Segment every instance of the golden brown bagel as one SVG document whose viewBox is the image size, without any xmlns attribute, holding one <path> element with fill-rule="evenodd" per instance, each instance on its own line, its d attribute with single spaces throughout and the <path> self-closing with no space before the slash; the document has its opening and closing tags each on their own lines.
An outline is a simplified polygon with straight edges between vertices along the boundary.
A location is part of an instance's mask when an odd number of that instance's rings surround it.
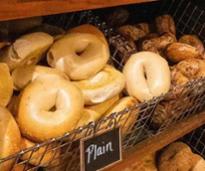
<svg viewBox="0 0 205 171">
<path fill-rule="evenodd" d="M 199 79 L 201 77 L 205 77 L 205 61 L 201 59 L 198 59 L 194 58 L 192 59 L 187 59 L 180 62 L 172 67 L 171 76 L 173 86 L 174 85 L 181 85 L 185 84 L 189 81 L 196 79 Z"/>
<path fill-rule="evenodd" d="M 147 35 L 149 33 L 145 32 L 148 30 L 143 30 L 142 28 L 132 25 L 126 25 L 122 26 L 118 28 L 118 32 L 124 36 L 125 37 L 134 41 L 136 41 L 143 37 Z"/>
<path fill-rule="evenodd" d="M 194 166 L 196 166 L 199 161 L 199 160 L 203 159 L 198 155 L 194 154 L 191 150 L 189 146 L 181 142 L 176 142 L 169 145 L 169 146 L 165 148 L 159 158 L 159 171 L 163 171 L 167 170 L 172 171 L 187 171 L 192 170 Z"/>
<path fill-rule="evenodd" d="M 80 119 L 77 124 L 76 128 L 84 126 L 91 122 L 94 122 L 98 120 L 101 116 L 100 114 L 93 110 L 87 109 L 85 108 L 82 113 L 82 115 Z"/>
<path fill-rule="evenodd" d="M 102 69 L 108 61 L 110 55 L 109 48 L 102 40 L 102 38 L 100 38 L 94 34 L 84 33 L 79 33 L 71 32 L 73 33 L 69 33 L 62 38 L 56 41 L 50 49 L 47 55 L 47 60 L 49 65 L 64 72 L 73 80 L 78 80 L 87 79 L 92 76 L 94 75 Z"/>
<path fill-rule="evenodd" d="M 179 62 L 183 60 L 191 58 L 195 58 L 199 57 L 200 54 L 199 54 L 198 50 L 194 47 L 184 43 L 180 43 L 176 42 L 171 44 L 167 47 L 166 51 L 166 55 L 169 60 L 175 63 Z"/>
<path fill-rule="evenodd" d="M 168 64 L 166 60 L 157 54 L 156 54 L 152 52 L 145 51 L 137 53 L 136 53 L 131 56 L 125 65 L 123 69 L 123 71 L 126 81 L 126 89 L 129 95 L 133 96 L 142 102 L 142 101 L 146 101 L 151 99 L 154 97 L 156 97 L 168 92 L 170 87 L 170 72 Z M 145 77 L 146 74 L 146 79 Z"/>
<path fill-rule="evenodd" d="M 100 114 L 100 115 L 104 115 L 106 111 L 110 108 L 120 99 L 120 95 L 117 95 L 113 97 L 112 98 L 105 101 L 101 103 L 94 105 L 90 106 L 86 106 L 86 108 L 94 111 Z"/>
<path fill-rule="evenodd" d="M 0 147 L 0 159 L 5 158 L 16 153 L 16 152 L 20 151 L 21 139 L 21 135 L 18 127 L 12 115 L 6 108 L 0 107 Z M 13 159 L 9 160 L 0 164 L 0 170 L 3 171 L 10 171 L 13 166 L 14 161 L 15 163 L 15 159 L 13 160 L 11 160 Z"/>
<path fill-rule="evenodd" d="M 9 71 L 8 65 L 4 63 L 0 63 L 0 105 L 2 106 L 6 106 L 8 104 L 13 93 L 13 81 Z"/>
<path fill-rule="evenodd" d="M 110 65 L 106 65 L 103 70 L 99 72 L 94 76 L 89 78 L 90 79 L 80 81 L 72 82 L 81 89 L 83 93 L 86 106 L 87 105 L 98 104 L 103 102 L 113 97 L 118 94 L 123 90 L 125 83 L 124 77 L 123 74 L 111 66 Z"/>
<path fill-rule="evenodd" d="M 15 41 L 12 45 L 6 48 L 3 49 L 5 50 L 0 51 L 0 61 L 3 62 L 7 63 L 10 69 L 11 70 L 12 70 L 19 66 L 25 66 L 33 64 L 35 64 L 40 60 L 43 55 L 51 45 L 53 42 L 53 37 L 45 33 L 41 32 L 37 32 L 35 33 L 27 34 L 22 36 Z"/>
<path fill-rule="evenodd" d="M 13 70 L 12 75 L 13 80 L 15 89 L 17 90 L 21 90 L 22 89 L 31 82 L 37 79 L 45 79 L 51 77 L 59 77 L 64 78 L 68 80 L 70 80 L 69 79 L 66 74 L 56 69 L 44 66 L 36 65 L 28 65 L 30 66 L 19 67 Z"/>
<path fill-rule="evenodd" d="M 176 32 L 175 23 L 172 17 L 173 16 L 167 15 L 164 15 L 156 17 L 155 22 L 156 28 L 158 33 L 161 34 L 166 33 L 170 33 L 174 35 L 176 35 Z"/>
<path fill-rule="evenodd" d="M 137 105 L 138 103 L 137 99 L 136 99 L 133 97 L 129 96 L 121 98 L 119 101 L 118 101 L 106 112 L 105 116 L 108 116 L 114 113 L 122 112 L 123 110 L 128 109 L 129 109 L 131 111 L 125 112 L 122 114 L 118 114 L 117 119 L 116 119 L 118 123 L 121 128 L 121 132 L 123 136 L 127 134 L 132 128 L 135 123 L 137 120 L 139 113 L 139 109 L 137 109 L 131 110 L 130 109 L 130 107 L 133 107 Z"/>
<path fill-rule="evenodd" d="M 16 164 L 12 169 L 11 171 L 25 171 L 25 168 L 27 170 L 33 167 L 29 166 L 31 165 L 21 164 Z"/>
<path fill-rule="evenodd" d="M 53 143 L 47 147 L 46 145 L 42 147 L 41 147 L 37 150 L 35 150 L 32 154 L 32 151 L 26 152 L 23 156 L 22 154 L 21 160 L 28 160 L 30 164 L 36 166 L 40 166 L 44 167 L 50 165 L 48 166 L 57 165 L 55 164 L 59 163 L 60 155 L 60 151 L 59 147 L 58 149 L 54 148 L 58 145 Z M 32 147 L 36 145 L 35 143 L 25 138 L 22 138 L 21 143 L 21 147 L 22 149 L 26 149 Z"/>
<path fill-rule="evenodd" d="M 55 77 L 56 78 L 52 78 L 41 80 L 37 80 L 28 85 L 22 92 L 19 104 L 19 108 L 17 117 L 17 121 L 23 135 L 31 140 L 39 142 L 47 140 L 51 138 L 60 136 L 67 132 L 71 131 L 75 128 L 77 123 L 80 118 L 84 103 L 82 94 L 80 90 L 70 82 L 64 79 L 59 78 Z"/>
<path fill-rule="evenodd" d="M 180 37 L 179 42 L 183 43 L 188 44 L 194 47 L 198 50 L 199 54 L 203 55 L 204 51 L 204 46 L 202 42 L 198 37 L 197 35 L 182 35 L 184 36 Z"/>
<path fill-rule="evenodd" d="M 94 34 L 98 37 L 107 45 L 108 45 L 108 43 L 103 33 L 96 27 L 90 24 L 85 24 L 81 25 L 77 27 L 71 28 L 73 29 L 68 30 L 68 33 L 85 33 Z"/>
</svg>

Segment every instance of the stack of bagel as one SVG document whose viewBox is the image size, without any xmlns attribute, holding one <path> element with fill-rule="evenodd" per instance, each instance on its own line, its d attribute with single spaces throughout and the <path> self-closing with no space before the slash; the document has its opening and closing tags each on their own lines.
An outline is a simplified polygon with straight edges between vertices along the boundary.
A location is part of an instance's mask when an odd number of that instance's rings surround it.
<svg viewBox="0 0 205 171">
<path fill-rule="evenodd" d="M 183 62 L 189 62 L 190 59 L 197 63 L 195 68 L 203 66 L 202 51 L 202 46 L 196 45 L 190 40 L 190 36 L 196 38 L 193 40 L 200 42 L 196 37 L 189 35 L 180 39 L 180 43 L 176 41 L 174 21 L 170 16 L 165 15 L 156 19 L 156 26 L 158 34 L 150 34 L 150 29 L 148 24 L 142 23 L 135 26 L 122 26 L 118 31 L 125 36 L 137 46 L 141 48 L 139 52 L 132 54 L 125 62 L 122 72 L 116 69 L 108 63 L 110 56 L 110 52 L 108 43 L 103 33 L 97 27 L 87 24 L 78 26 L 67 31 L 46 25 L 41 25 L 36 28 L 33 28 L 31 32 L 20 36 L 12 42 L 3 42 L 0 52 L 0 126 L 4 128 L 0 133 L 0 159 L 16 153 L 22 149 L 29 148 L 53 138 L 59 137 L 80 127 L 83 127 L 92 122 L 96 122 L 100 119 L 106 117 L 115 119 L 117 126 L 121 126 L 122 138 L 131 131 L 138 119 L 140 111 L 138 104 L 144 102 L 151 100 L 155 97 L 165 94 L 176 84 L 182 80 L 194 78 L 199 78 L 195 75 L 186 75 L 180 66 L 184 66 Z M 61 150 L 57 148 L 58 144 L 54 142 L 50 144 L 41 146 L 33 152 L 29 151 L 19 157 L 23 161 L 28 161 L 30 165 L 46 167 L 52 165 L 58 165 L 60 161 Z M 9 171 L 14 167 L 15 159 L 0 163 L 0 170 Z M 110 124 L 109 119 L 101 120 L 100 130 L 106 130 Z M 177 46 L 181 46 L 177 55 L 172 51 Z M 74 137 L 78 139 L 85 137 L 84 134 L 80 133 Z M 188 49 L 187 58 L 189 59 L 184 59 L 183 53 Z M 176 64 L 172 67 L 169 67 L 169 61 Z M 203 72 L 200 70 L 197 74 L 201 76 Z M 134 28 L 134 34 L 129 30 Z M 191 48 L 193 53 L 188 53 Z M 162 24 L 165 20 L 168 24 Z M 156 43 L 157 47 L 153 47 Z M 182 85 L 186 82 L 182 81 Z"/>
<path fill-rule="evenodd" d="M 204 46 L 202 42 L 196 35 L 188 34 L 180 36 L 177 40 L 176 35 L 176 30 L 175 23 L 173 19 L 170 15 L 166 15 L 159 16 L 155 18 L 154 22 L 150 23 L 146 23 L 146 22 L 129 25 L 123 25 L 117 29 L 119 33 L 135 44 L 138 51 L 148 51 L 153 52 L 161 56 L 169 63 L 169 67 L 171 72 L 171 78 L 170 93 L 157 107 L 154 113 L 152 120 L 152 126 L 155 128 L 159 128 L 164 125 L 165 126 L 173 120 L 179 118 L 181 113 L 191 107 L 197 105 L 193 103 L 193 98 L 199 96 L 200 91 L 198 92 L 195 91 L 193 97 L 185 97 L 184 85 L 193 80 L 199 79 L 205 76 L 205 71 Z M 163 78 L 166 81 L 167 78 L 164 75 Z"/>
<path fill-rule="evenodd" d="M 125 136 L 132 128 L 136 122 L 139 114 L 138 104 L 143 101 L 148 100 L 155 96 L 165 93 L 169 90 L 170 79 L 169 78 L 164 82 L 158 78 L 164 76 L 164 69 L 169 77 L 169 70 L 168 65 L 164 59 L 158 55 L 151 52 L 142 52 L 138 54 L 134 54 L 132 58 L 134 62 L 129 60 L 122 73 L 107 63 L 110 57 L 109 47 L 105 37 L 101 31 L 94 26 L 86 24 L 73 28 L 62 34 L 54 36 L 41 31 L 25 34 L 19 37 L 14 41 L 4 45 L 0 50 L 0 111 L 0 126 L 4 128 L 0 133 L 0 159 L 5 158 L 24 149 L 29 148 L 53 138 L 59 137 L 77 128 L 85 126 L 91 122 L 95 122 L 103 117 L 112 117 L 121 128 L 122 135 Z M 54 142 L 49 144 L 40 146 L 34 151 L 27 151 L 20 156 L 19 161 L 26 161 L 31 165 L 44 167 L 59 164 L 61 152 L 57 143 Z M 150 78 L 151 83 L 147 86 L 143 73 L 144 62 L 148 61 L 148 58 L 152 59 L 153 65 L 150 69 L 147 64 L 148 72 L 153 72 L 156 63 L 164 65 L 163 70 L 159 69 L 157 74 L 152 78 Z M 22 167 L 13 167 L 16 159 L 12 159 L 0 164 L 0 170 L 7 171 L 20 169 Z M 101 123 L 101 130 L 107 130 L 109 123 L 108 119 Z M 132 79 L 136 71 L 141 78 L 136 80 Z M 82 138 L 86 135 L 80 134 L 75 136 L 76 139 Z M 140 93 L 141 86 L 146 86 L 144 92 Z M 136 84 L 135 81 L 141 81 L 142 84 Z M 148 92 L 151 85 L 152 92 Z M 123 93 L 126 88 L 127 93 Z M 157 80 L 159 83 L 155 85 Z"/>
</svg>

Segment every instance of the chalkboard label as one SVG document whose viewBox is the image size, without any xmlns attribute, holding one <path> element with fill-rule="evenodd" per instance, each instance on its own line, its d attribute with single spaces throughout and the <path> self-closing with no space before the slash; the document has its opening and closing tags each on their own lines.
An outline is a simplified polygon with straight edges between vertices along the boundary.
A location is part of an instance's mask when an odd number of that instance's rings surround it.
<svg viewBox="0 0 205 171">
<path fill-rule="evenodd" d="M 121 139 L 120 128 L 117 128 L 110 130 L 95 136 L 89 137 L 85 139 L 82 139 L 80 143 L 81 145 L 81 171 L 93 171 L 100 170 L 122 160 Z"/>
</svg>

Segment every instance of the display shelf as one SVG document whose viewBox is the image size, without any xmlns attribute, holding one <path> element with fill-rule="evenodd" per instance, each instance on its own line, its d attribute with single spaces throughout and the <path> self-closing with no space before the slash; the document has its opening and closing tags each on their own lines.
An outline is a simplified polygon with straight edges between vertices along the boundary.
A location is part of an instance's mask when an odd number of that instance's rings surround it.
<svg viewBox="0 0 205 171">
<path fill-rule="evenodd" d="M 135 3 L 139 3 L 157 1 L 155 0 L 105 0 L 101 1 L 97 0 L 8 0 L 1 0 L 0 5 L 0 21 L 14 19 L 30 17 L 35 16 L 39 16 L 55 14 L 77 11 L 88 9 L 95 9 L 104 7 L 108 7 L 122 5 Z"/>
<path fill-rule="evenodd" d="M 193 130 L 200 127 L 205 124 L 205 111 L 200 113 L 180 122 L 171 126 L 170 128 L 158 135 L 154 137 L 150 137 L 149 139 L 145 139 L 145 140 L 137 144 L 137 145 L 123 153 L 123 161 L 103 171 L 118 171 L 123 169 L 128 168 L 133 164 L 131 163 L 136 163 L 137 161 L 141 162 L 140 161 L 143 157 L 147 155 L 155 152 L 161 149 L 171 143 L 182 137 Z"/>
</svg>

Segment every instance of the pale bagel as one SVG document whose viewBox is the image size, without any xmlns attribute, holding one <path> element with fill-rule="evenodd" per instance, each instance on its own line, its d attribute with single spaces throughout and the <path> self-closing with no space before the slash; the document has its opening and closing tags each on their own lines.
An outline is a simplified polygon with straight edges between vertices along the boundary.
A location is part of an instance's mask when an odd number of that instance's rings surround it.
<svg viewBox="0 0 205 171">
<path fill-rule="evenodd" d="M 100 115 L 104 115 L 107 111 L 107 110 L 113 106 L 120 98 L 120 95 L 119 94 L 115 96 L 110 99 L 107 100 L 101 103 L 95 105 L 87 106 L 86 107 L 86 108 L 96 112 L 100 114 Z"/>
<path fill-rule="evenodd" d="M 79 121 L 78 122 L 77 126 L 76 127 L 76 128 L 84 126 L 91 122 L 94 122 L 98 120 L 101 116 L 100 114 L 95 111 L 88 109 L 85 108 L 82 113 L 82 115 Z"/>
<path fill-rule="evenodd" d="M 86 33 L 95 34 L 97 36 L 108 46 L 108 43 L 103 33 L 96 27 L 90 24 L 84 24 L 73 28 L 69 30 L 68 29 L 68 33 Z"/>
<path fill-rule="evenodd" d="M 4 63 L 0 63 L 0 105 L 2 106 L 6 106 L 8 104 L 13 93 L 13 81 L 9 71 L 8 65 Z"/>
<path fill-rule="evenodd" d="M 94 75 L 102 69 L 108 61 L 110 55 L 109 51 L 109 47 L 99 38 L 94 34 L 84 33 L 69 33 L 59 40 L 54 43 L 50 49 L 47 55 L 47 60 L 49 65 L 64 72 L 73 80 L 78 80 L 87 79 L 92 76 Z"/>
<path fill-rule="evenodd" d="M 121 132 L 123 136 L 127 134 L 132 128 L 133 126 L 136 122 L 139 115 L 139 109 L 135 106 L 139 103 L 136 98 L 128 96 L 122 98 L 118 101 L 106 112 L 105 116 L 110 116 L 112 114 L 120 112 L 122 112 L 124 113 L 120 114 L 117 114 L 116 120 L 121 128 Z M 128 109 L 128 111 L 127 112 L 123 112 L 126 109 Z M 134 107 L 134 109 L 130 109 L 132 107 Z"/>
<path fill-rule="evenodd" d="M 24 161 L 24 160 L 28 160 L 28 161 L 31 165 L 38 166 L 45 166 L 43 167 L 50 165 L 48 166 L 56 165 L 61 162 L 59 161 L 60 157 L 60 148 L 55 148 L 59 144 L 52 143 L 54 144 L 49 145 L 49 147 L 45 146 L 41 147 L 37 150 L 33 151 L 35 152 L 30 151 L 25 153 L 25 154 L 21 156 L 21 160 Z M 36 145 L 35 143 L 27 139 L 22 137 L 21 144 L 21 148 L 23 149 L 21 150 L 30 148 Z"/>
<path fill-rule="evenodd" d="M 16 153 L 21 150 L 20 149 L 21 141 L 21 137 L 19 129 L 16 122 L 13 117 L 12 115 L 6 108 L 0 107 L 0 160 Z M 13 166 L 15 159 L 13 161 L 12 159 L 5 162 L 1 163 L 0 164 L 0 170 L 3 171 L 10 171 Z"/>
<path fill-rule="evenodd" d="M 12 75 L 13 80 L 15 89 L 17 90 L 21 90 L 22 89 L 31 82 L 35 80 L 36 79 L 45 79 L 51 77 L 59 77 L 64 78 L 68 80 L 70 80 L 69 79 L 66 74 L 56 69 L 44 66 L 36 65 L 28 65 L 30 66 L 19 67 L 13 70 Z"/>
<path fill-rule="evenodd" d="M 86 106 L 87 105 L 89 105 L 101 103 L 111 98 L 120 93 L 123 89 L 125 84 L 125 80 L 123 74 L 114 68 L 109 65 L 106 65 L 103 70 L 102 70 L 99 72 L 94 76 L 89 78 L 90 79 L 79 81 L 73 82 L 74 84 L 82 90 L 84 97 Z"/>
<path fill-rule="evenodd" d="M 168 64 L 166 60 L 157 54 L 156 54 L 152 52 L 144 51 L 145 52 L 140 52 L 132 55 L 124 66 L 123 71 L 126 81 L 126 88 L 129 95 L 135 97 L 142 102 L 142 101 L 146 101 L 151 99 L 154 97 L 159 96 L 163 94 L 168 92 L 170 87 L 170 72 Z"/>
<path fill-rule="evenodd" d="M 37 32 L 35 33 L 27 34 L 22 36 L 15 41 L 11 46 L 5 48 L 4 50 L 0 51 L 0 61 L 3 62 L 7 63 L 10 69 L 11 70 L 12 70 L 19 66 L 24 66 L 28 65 L 35 64 L 40 60 L 43 55 L 51 45 L 53 42 L 53 37 L 48 34 L 41 32 Z"/>
<path fill-rule="evenodd" d="M 21 94 L 21 95 L 17 117 L 17 121 L 19 125 L 22 134 L 27 138 L 31 140 L 39 142 L 47 140 L 51 138 L 60 136 L 67 132 L 71 131 L 75 128 L 78 121 L 80 119 L 82 110 L 84 105 L 83 96 L 80 90 L 70 82 L 64 79 L 57 78 L 40 80 L 40 79 L 33 82 L 26 87 Z"/>
</svg>

